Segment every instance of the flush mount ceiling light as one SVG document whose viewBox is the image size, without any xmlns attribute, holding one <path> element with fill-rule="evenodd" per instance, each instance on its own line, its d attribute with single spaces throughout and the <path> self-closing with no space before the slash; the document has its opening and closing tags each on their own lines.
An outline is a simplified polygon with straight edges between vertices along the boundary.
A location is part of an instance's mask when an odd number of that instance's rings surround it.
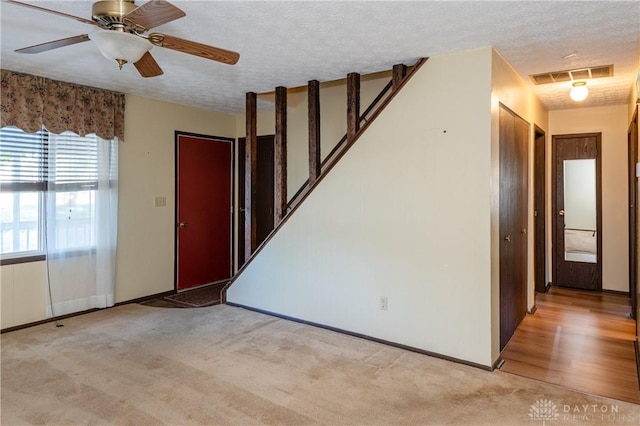
<svg viewBox="0 0 640 426">
<path fill-rule="evenodd" d="M 578 102 L 583 101 L 587 97 L 589 92 L 585 81 L 580 81 L 578 82 L 574 82 L 570 94 L 571 99 Z"/>
<path fill-rule="evenodd" d="M 95 43 L 99 50 L 105 58 L 116 61 L 121 68 L 126 63 L 130 63 L 134 64 L 140 60 L 144 54 L 150 50 L 153 46 L 148 40 L 139 36 L 130 33 L 110 30 L 99 30 L 88 34 L 89 38 Z"/>
</svg>

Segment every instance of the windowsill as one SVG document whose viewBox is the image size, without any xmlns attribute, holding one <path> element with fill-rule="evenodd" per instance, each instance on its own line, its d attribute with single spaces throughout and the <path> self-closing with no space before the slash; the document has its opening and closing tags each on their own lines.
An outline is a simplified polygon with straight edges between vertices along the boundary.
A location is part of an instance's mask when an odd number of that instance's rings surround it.
<svg viewBox="0 0 640 426">
<path fill-rule="evenodd" d="M 20 257 L 14 257 L 10 258 L 0 259 L 0 266 L 2 266 L 18 264 L 42 261 L 46 260 L 46 256 L 43 254 L 39 254 L 37 255 L 26 256 Z"/>
<path fill-rule="evenodd" d="M 12 265 L 17 264 L 28 263 L 32 262 L 45 261 L 48 257 L 44 254 L 36 254 L 32 255 L 5 258 L 0 260 L 0 266 Z M 97 249 L 93 248 L 88 250 L 79 250 L 53 253 L 49 254 L 49 259 L 54 260 L 54 259 L 76 257 L 88 255 L 95 255 Z"/>
</svg>

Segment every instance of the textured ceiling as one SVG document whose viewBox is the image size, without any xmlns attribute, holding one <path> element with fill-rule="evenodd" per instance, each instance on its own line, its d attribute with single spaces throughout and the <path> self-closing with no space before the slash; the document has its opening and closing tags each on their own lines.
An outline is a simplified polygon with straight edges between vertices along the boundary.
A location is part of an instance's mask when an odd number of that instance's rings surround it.
<svg viewBox="0 0 640 426">
<path fill-rule="evenodd" d="M 412 64 L 417 58 L 492 45 L 531 86 L 549 110 L 621 104 L 626 103 L 640 65 L 640 1 L 503 1 L 499 2 L 363 1 L 283 1 L 196 1 L 172 0 L 173 4 L 185 11 L 187 16 L 153 30 L 240 52 L 238 65 L 231 66 L 160 48 L 153 48 L 152 53 L 165 72 L 163 76 L 143 79 L 130 64 L 121 69 L 101 56 L 91 41 L 34 55 L 14 53 L 14 49 L 93 31 L 94 27 L 69 19 L 5 3 L 1 3 L 1 68 L 219 111 L 235 113 L 244 111 L 245 92 L 270 92 L 277 86 L 294 87 L 304 85 L 311 79 L 325 81 L 343 78 L 350 72 L 366 73 L 389 69 L 396 63 Z M 579 105 L 568 98 L 569 82 L 534 86 L 527 75 L 613 63 L 615 76 L 590 81 L 590 97 Z M 37 1 L 21 0 L 81 17 L 90 18 L 92 1 Z M 576 53 L 568 60 L 562 57 Z"/>
</svg>

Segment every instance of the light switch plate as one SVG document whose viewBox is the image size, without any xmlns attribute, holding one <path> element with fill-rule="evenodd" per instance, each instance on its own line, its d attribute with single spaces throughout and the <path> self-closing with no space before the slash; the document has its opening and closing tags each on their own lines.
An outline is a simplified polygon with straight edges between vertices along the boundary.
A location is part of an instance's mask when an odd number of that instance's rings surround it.
<svg viewBox="0 0 640 426">
<path fill-rule="evenodd" d="M 166 197 L 164 196 L 156 196 L 154 202 L 155 207 L 166 207 Z"/>
<path fill-rule="evenodd" d="M 636 166 L 636 177 L 640 177 L 640 163 L 637 163 Z"/>
</svg>

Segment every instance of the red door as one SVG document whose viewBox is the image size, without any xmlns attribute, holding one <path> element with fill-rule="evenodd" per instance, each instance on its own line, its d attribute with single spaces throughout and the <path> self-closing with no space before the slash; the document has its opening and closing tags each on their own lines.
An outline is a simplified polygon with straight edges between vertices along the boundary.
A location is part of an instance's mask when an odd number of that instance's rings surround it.
<svg viewBox="0 0 640 426">
<path fill-rule="evenodd" d="M 183 290 L 229 279 L 232 271 L 232 146 L 233 140 L 206 136 L 177 133 L 176 140 L 177 168 L 176 172 L 177 180 L 177 290 Z"/>
</svg>

